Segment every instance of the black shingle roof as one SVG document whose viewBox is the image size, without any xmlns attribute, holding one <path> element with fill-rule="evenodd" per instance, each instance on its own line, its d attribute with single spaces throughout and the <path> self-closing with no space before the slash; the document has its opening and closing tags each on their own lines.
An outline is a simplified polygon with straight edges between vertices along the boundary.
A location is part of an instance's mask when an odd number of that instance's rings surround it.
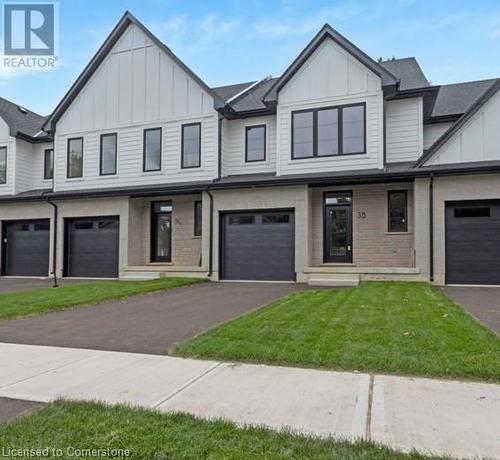
<svg viewBox="0 0 500 460">
<path fill-rule="evenodd" d="M 224 102 L 233 97 L 245 89 L 251 86 L 255 81 L 251 82 L 248 82 L 229 85 L 217 87 L 213 87 L 212 89 Z"/>
<path fill-rule="evenodd" d="M 391 60 L 378 62 L 380 65 L 390 72 L 400 80 L 399 89 L 404 90 L 426 87 L 429 86 L 429 82 L 426 77 L 417 61 L 414 57 L 409 57 L 407 58 L 393 59 Z"/>
<path fill-rule="evenodd" d="M 0 97 L 0 117 L 6 122 L 9 127 L 10 133 L 13 137 L 20 133 L 33 137 L 40 133 L 42 126 L 46 119 L 46 117 L 39 115 L 12 102 Z M 43 135 L 38 135 L 42 138 L 46 136 Z"/>
<path fill-rule="evenodd" d="M 431 117 L 438 117 L 458 115 L 464 114 L 496 81 L 496 79 L 483 80 L 444 85 L 440 86 L 432 111 Z"/>
</svg>

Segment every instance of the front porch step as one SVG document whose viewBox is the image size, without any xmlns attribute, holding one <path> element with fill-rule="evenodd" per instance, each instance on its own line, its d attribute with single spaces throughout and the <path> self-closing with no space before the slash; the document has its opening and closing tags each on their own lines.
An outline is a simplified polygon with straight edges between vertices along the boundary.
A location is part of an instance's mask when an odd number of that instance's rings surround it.
<svg viewBox="0 0 500 460">
<path fill-rule="evenodd" d="M 197 266 L 178 266 L 155 264 L 149 264 L 151 265 L 137 266 L 129 266 L 123 269 L 120 274 L 120 279 L 125 280 L 149 280 L 167 277 L 184 277 L 207 278 L 207 269 Z"/>
<path fill-rule="evenodd" d="M 308 281 L 308 285 L 312 286 L 333 287 L 355 287 L 359 285 L 360 281 L 360 276 L 357 274 L 348 274 L 338 273 L 326 274 L 316 274 L 309 277 Z"/>
</svg>

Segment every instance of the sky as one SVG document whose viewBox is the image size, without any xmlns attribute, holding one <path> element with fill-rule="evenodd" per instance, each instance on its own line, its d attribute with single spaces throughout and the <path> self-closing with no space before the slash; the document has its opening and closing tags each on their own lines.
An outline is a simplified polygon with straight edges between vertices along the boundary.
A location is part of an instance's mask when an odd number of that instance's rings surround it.
<svg viewBox="0 0 500 460">
<path fill-rule="evenodd" d="M 328 23 L 374 59 L 415 56 L 432 84 L 440 84 L 500 77 L 500 2 L 493 0 L 349 0 L 328 1 L 320 0 L 196 0 L 59 0 L 60 66 L 55 70 L 0 73 L 0 96 L 15 102 L 43 115 L 49 114 L 64 95 L 125 11 L 129 10 L 176 53 L 178 57 L 210 86 L 215 86 L 257 80 L 269 75 L 278 76 L 307 44 L 324 23 Z"/>
</svg>

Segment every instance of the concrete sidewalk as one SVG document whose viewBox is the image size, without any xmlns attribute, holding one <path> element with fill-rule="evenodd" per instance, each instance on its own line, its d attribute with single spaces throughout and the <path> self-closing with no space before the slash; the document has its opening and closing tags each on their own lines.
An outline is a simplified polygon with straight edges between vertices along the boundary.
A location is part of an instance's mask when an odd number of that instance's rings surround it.
<svg viewBox="0 0 500 460">
<path fill-rule="evenodd" d="M 443 454 L 455 457 L 475 457 L 500 458 L 498 431 L 500 424 L 500 385 L 385 376 L 371 376 L 367 374 L 192 360 L 153 355 L 0 343 L 0 397 L 46 402 L 56 398 L 99 400 L 111 403 L 128 403 L 167 412 L 180 411 L 207 418 L 224 418 L 240 424 L 258 424 L 280 429 L 287 427 L 312 435 L 354 438 L 364 437 L 404 451 L 415 449 L 423 453 Z"/>
</svg>

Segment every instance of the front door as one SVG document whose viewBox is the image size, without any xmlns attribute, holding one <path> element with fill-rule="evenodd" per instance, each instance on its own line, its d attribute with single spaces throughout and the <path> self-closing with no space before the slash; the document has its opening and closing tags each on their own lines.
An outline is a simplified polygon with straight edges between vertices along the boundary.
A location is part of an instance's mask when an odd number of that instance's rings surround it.
<svg viewBox="0 0 500 460">
<path fill-rule="evenodd" d="M 152 207 L 151 234 L 151 262 L 171 262 L 172 216 L 172 206 L 170 202 L 153 202 Z"/>
<path fill-rule="evenodd" d="M 352 211 L 351 206 L 352 196 L 350 192 L 341 192 L 337 193 L 325 193 L 324 206 L 325 211 L 324 216 L 325 220 L 324 233 L 324 262 L 329 263 L 352 263 Z"/>
</svg>

